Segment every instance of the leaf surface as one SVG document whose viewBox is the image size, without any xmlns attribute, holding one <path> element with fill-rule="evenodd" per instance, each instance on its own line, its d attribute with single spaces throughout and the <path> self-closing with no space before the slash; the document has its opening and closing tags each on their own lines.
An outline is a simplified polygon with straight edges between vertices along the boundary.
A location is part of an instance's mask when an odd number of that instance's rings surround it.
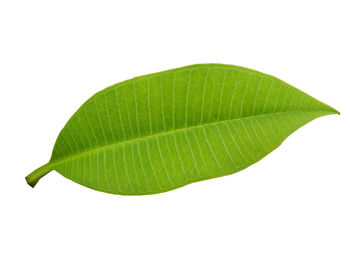
<svg viewBox="0 0 350 263">
<path fill-rule="evenodd" d="M 320 116 L 338 113 L 336 110 L 276 78 L 256 71 L 236 66 L 217 64 L 199 64 L 134 78 L 111 86 L 94 95 L 79 108 L 59 134 L 49 163 L 37 169 L 26 178 L 29 184 L 34 186 L 41 177 L 53 169 L 67 178 L 90 188 L 109 193 L 131 195 L 152 194 L 168 191 L 198 181 L 235 173 L 258 161 L 280 145 L 284 139 L 301 126 Z"/>
</svg>

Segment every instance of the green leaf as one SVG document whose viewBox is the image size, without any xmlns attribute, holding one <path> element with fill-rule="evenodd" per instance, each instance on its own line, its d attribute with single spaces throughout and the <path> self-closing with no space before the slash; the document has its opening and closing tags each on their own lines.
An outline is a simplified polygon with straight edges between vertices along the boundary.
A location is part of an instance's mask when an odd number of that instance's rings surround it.
<svg viewBox="0 0 350 263">
<path fill-rule="evenodd" d="M 152 194 L 168 191 L 190 183 L 234 173 L 247 167 L 261 159 L 281 144 L 284 139 L 301 126 L 320 116 L 338 113 L 336 110 L 276 78 L 256 71 L 236 66 L 216 64 L 202 64 L 189 66 L 134 78 L 111 86 L 94 95 L 74 114 L 60 133 L 55 144 L 50 162 L 36 170 L 25 178 L 33 188 L 40 178 L 54 169 L 67 178 L 80 184 L 96 190 L 116 194 L 133 195 Z"/>
</svg>

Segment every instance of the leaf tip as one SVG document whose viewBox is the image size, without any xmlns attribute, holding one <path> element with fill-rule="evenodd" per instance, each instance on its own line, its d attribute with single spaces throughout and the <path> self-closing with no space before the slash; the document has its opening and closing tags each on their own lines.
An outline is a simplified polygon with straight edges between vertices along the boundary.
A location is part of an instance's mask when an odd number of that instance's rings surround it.
<svg viewBox="0 0 350 263">
<path fill-rule="evenodd" d="M 333 114 L 341 115 L 339 114 L 341 113 L 337 110 L 331 107 L 330 107 L 332 111 Z"/>
<path fill-rule="evenodd" d="M 325 107 L 324 110 L 325 111 L 329 112 L 329 114 L 335 114 L 340 115 L 340 112 L 334 108 L 324 103 L 323 103 Z"/>
</svg>

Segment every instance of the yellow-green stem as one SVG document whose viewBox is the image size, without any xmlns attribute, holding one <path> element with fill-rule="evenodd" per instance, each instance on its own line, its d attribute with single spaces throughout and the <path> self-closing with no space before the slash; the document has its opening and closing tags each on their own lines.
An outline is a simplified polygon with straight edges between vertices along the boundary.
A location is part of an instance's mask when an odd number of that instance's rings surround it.
<svg viewBox="0 0 350 263">
<path fill-rule="evenodd" d="M 35 186 L 40 179 L 44 176 L 51 171 L 52 171 L 52 163 L 48 163 L 40 167 L 27 176 L 26 179 L 27 183 L 32 187 L 36 187 Z"/>
</svg>

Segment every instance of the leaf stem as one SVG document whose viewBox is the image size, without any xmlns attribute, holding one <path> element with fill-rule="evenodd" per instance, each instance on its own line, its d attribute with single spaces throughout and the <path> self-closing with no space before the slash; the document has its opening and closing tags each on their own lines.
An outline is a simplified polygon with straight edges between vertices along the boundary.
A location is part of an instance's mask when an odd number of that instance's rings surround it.
<svg viewBox="0 0 350 263">
<path fill-rule="evenodd" d="M 52 171 L 52 163 L 48 163 L 40 167 L 31 173 L 25 178 L 27 182 L 30 186 L 34 188 L 38 181 L 44 176 L 51 171 Z"/>
</svg>

